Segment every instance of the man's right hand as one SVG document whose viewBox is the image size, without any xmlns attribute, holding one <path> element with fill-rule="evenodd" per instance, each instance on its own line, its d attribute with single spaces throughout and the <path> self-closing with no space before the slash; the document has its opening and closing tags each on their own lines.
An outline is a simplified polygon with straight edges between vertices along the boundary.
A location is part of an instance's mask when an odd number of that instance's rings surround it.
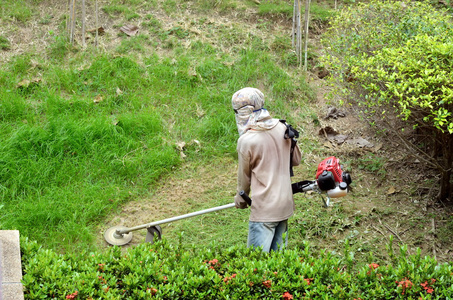
<svg viewBox="0 0 453 300">
<path fill-rule="evenodd" d="M 244 209 L 247 208 L 248 205 L 247 204 L 244 200 L 241 200 L 235 199 L 235 207 L 240 209 Z"/>
</svg>

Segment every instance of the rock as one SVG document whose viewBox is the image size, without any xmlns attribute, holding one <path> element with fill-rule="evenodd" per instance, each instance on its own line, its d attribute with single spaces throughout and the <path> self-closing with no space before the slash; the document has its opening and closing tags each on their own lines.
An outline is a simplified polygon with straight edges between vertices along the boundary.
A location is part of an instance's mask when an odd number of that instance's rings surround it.
<svg viewBox="0 0 453 300">
<path fill-rule="evenodd" d="M 338 109 L 339 108 L 333 107 L 329 107 L 328 111 L 325 118 L 327 121 L 327 119 L 332 118 L 337 119 L 339 117 L 345 117 L 346 115 L 347 114 L 343 111 Z"/>
</svg>

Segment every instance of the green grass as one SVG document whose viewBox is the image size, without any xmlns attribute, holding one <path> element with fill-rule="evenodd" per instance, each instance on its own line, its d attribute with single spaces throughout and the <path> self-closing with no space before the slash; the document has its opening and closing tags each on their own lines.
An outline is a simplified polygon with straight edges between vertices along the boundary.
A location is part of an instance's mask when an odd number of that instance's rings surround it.
<svg viewBox="0 0 453 300">
<path fill-rule="evenodd" d="M 280 54 L 292 51 L 283 45 L 287 40 L 279 40 L 278 54 L 271 52 L 267 41 L 236 25 L 234 35 L 226 26 L 211 27 L 213 37 L 217 35 L 219 42 L 214 45 L 201 39 L 195 39 L 188 48 L 184 46 L 184 39 L 197 37 L 183 27 L 163 28 L 155 18 L 147 15 L 149 32 L 143 31 L 136 37 L 119 36 L 122 40 L 111 54 L 89 47 L 83 50 L 69 44 L 67 38 L 60 34 L 54 34 L 47 48 L 14 56 L 9 63 L 0 67 L 0 187 L 2 209 L 0 229 L 18 229 L 23 235 L 60 251 L 73 251 L 94 247 L 98 228 L 108 216 L 118 212 L 122 204 L 148 195 L 160 178 L 181 163 L 176 144 L 184 140 L 188 145 L 195 139 L 201 146 L 187 149 L 188 160 L 202 162 L 211 158 L 235 155 L 237 132 L 230 104 L 232 93 L 245 86 L 259 86 L 270 100 L 267 106 L 276 117 L 297 118 L 289 114 L 314 96 L 303 77 L 285 63 Z M 243 234 L 231 239 L 217 229 L 239 215 L 233 210 L 212 216 L 215 221 L 207 221 L 206 233 L 228 245 L 244 239 Z M 127 14 L 137 3 L 126 9 L 117 0 L 102 8 L 110 14 Z M 185 237 L 188 242 L 199 243 L 199 237 L 186 232 Z M 229 9 L 234 9 L 234 2 L 225 1 L 217 4 Z M 230 195 L 224 195 L 211 204 L 230 201 Z M 166 55 L 151 50 L 156 46 L 166 49 Z M 198 230 L 187 225 L 189 233 Z M 17 84 L 28 79 L 28 84 Z M 241 218 L 245 218 L 246 212 L 242 212 Z"/>
<path fill-rule="evenodd" d="M 312 21 L 313 20 L 324 22 L 328 22 L 329 18 L 330 18 L 334 15 L 335 11 L 326 3 L 323 4 L 321 3 L 312 2 L 310 6 L 310 13 L 312 17 Z"/>
<path fill-rule="evenodd" d="M 11 44 L 9 40 L 5 37 L 1 35 L 0 38 L 0 50 L 9 50 L 11 48 Z"/>
<path fill-rule="evenodd" d="M 7 21 L 12 22 L 16 21 L 22 23 L 29 21 L 36 12 L 36 7 L 35 5 L 42 1 L 38 0 L 34 1 L 27 1 L 29 5 L 23 5 L 25 4 L 19 1 L 7 0 L 2 0 L 2 6 L 0 10 L 0 18 Z"/>
<path fill-rule="evenodd" d="M 288 1 L 278 0 L 273 1 L 262 1 L 258 7 L 258 11 L 260 15 L 281 15 L 285 16 L 289 19 L 292 19 L 293 15 L 294 7 L 294 2 Z M 310 7 L 310 20 L 313 21 L 314 20 L 323 22 L 327 22 L 328 20 L 334 13 L 333 9 L 329 6 L 329 2 L 319 3 L 311 2 Z M 305 10 L 305 1 L 301 5 L 301 17 L 303 22 Z"/>
<path fill-rule="evenodd" d="M 372 153 L 368 153 L 357 159 L 356 163 L 358 168 L 358 169 L 366 171 L 377 175 L 381 178 L 385 178 L 387 174 L 385 167 L 386 162 L 386 158 L 380 157 L 379 156 Z"/>
<path fill-rule="evenodd" d="M 268 14 L 283 14 L 289 17 L 292 17 L 293 11 L 293 4 L 289 2 L 280 0 L 281 1 L 268 1 L 262 2 L 259 6 L 259 13 L 263 15 Z"/>
</svg>

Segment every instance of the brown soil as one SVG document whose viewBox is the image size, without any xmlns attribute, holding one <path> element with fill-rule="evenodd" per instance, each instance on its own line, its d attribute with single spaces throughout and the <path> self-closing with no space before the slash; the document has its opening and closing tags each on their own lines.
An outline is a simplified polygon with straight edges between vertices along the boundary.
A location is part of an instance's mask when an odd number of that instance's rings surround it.
<svg viewBox="0 0 453 300">
<path fill-rule="evenodd" d="M 189 162 L 183 164 L 182 166 L 167 177 L 162 179 L 157 187 L 150 197 L 136 201 L 130 202 L 123 206 L 121 212 L 112 217 L 100 230 L 98 244 L 102 247 L 107 246 L 102 237 L 105 230 L 113 226 L 118 226 L 133 227 L 190 213 L 202 209 L 194 209 L 198 202 L 206 201 L 206 193 L 214 187 L 221 187 L 222 191 L 220 197 L 233 197 L 233 191 L 235 190 L 236 178 L 231 174 L 236 174 L 236 164 L 232 157 L 213 161 L 205 165 L 200 165 Z M 143 242 L 147 232 L 146 230 L 133 231 L 133 239 L 127 246 L 133 246 Z M 165 233 L 172 231 L 171 223 L 161 225 Z M 223 203 L 220 206 L 228 203 Z"/>
<path fill-rule="evenodd" d="M 419 247 L 424 255 L 434 256 L 440 261 L 451 261 L 453 257 L 451 249 L 453 245 L 448 228 L 451 228 L 452 207 L 439 202 L 435 201 L 436 181 L 431 181 L 435 176 L 430 170 L 425 168 L 394 136 L 376 134 L 376 128 L 371 126 L 357 114 L 361 113 L 354 107 L 343 106 L 338 109 L 345 113 L 344 117 L 321 119 L 329 113 L 332 104 L 327 104 L 325 95 L 332 88 L 325 85 L 325 81 L 316 78 L 312 80 L 312 85 L 317 88 L 317 101 L 316 105 L 320 122 L 319 128 L 333 128 L 335 132 L 359 143 L 344 143 L 340 145 L 334 140 L 329 139 L 325 134 L 318 135 L 319 142 L 337 156 L 353 160 L 357 160 L 368 155 L 376 159 L 385 158 L 384 163 L 381 170 L 369 171 L 356 169 L 352 171 L 354 189 L 350 196 L 342 198 L 341 204 L 346 212 L 351 216 L 358 216 L 360 220 L 357 225 L 346 230 L 335 238 L 350 236 L 352 231 L 357 230 L 356 236 L 360 238 L 361 242 L 374 243 L 377 249 L 381 249 L 382 253 L 386 255 L 385 245 L 389 240 L 391 234 L 394 238 L 394 251 L 398 251 L 397 245 L 408 245 L 408 254 L 414 254 Z"/>
</svg>

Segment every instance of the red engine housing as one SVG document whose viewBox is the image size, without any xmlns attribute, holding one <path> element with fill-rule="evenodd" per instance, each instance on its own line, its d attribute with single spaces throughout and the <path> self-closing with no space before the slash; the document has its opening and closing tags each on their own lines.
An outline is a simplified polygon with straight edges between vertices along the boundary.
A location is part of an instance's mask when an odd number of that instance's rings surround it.
<svg viewBox="0 0 453 300">
<path fill-rule="evenodd" d="M 320 178 L 319 177 L 324 171 L 331 172 L 333 175 L 335 182 L 339 183 L 342 182 L 342 177 L 343 171 L 340 166 L 339 161 L 336 157 L 332 156 L 325 159 L 320 163 L 319 163 L 316 175 L 316 179 Z"/>
</svg>

